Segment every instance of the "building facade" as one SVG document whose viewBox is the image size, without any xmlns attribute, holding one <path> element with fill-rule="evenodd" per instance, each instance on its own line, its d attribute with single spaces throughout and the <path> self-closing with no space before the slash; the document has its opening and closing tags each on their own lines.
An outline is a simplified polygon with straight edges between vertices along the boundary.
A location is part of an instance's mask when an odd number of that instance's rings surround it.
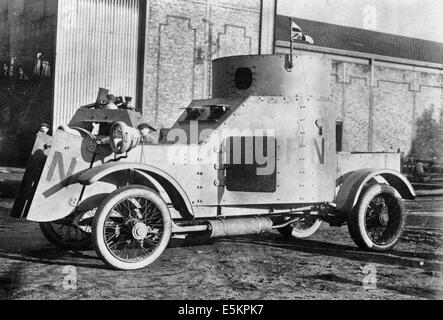
<svg viewBox="0 0 443 320">
<path fill-rule="evenodd" d="M 342 143 L 341 150 L 351 152 L 402 152 L 406 155 L 410 154 L 413 143 L 417 133 L 417 124 L 425 112 L 432 112 L 433 121 L 443 125 L 443 44 L 435 42 L 354 28 L 295 18 L 296 22 L 306 33 L 314 38 L 316 44 L 310 45 L 297 42 L 293 44 L 295 54 L 321 55 L 331 60 L 329 76 L 332 88 L 331 106 L 336 109 L 338 128 L 337 132 Z M 276 53 L 289 53 L 290 17 L 278 16 L 276 26 Z"/>
<path fill-rule="evenodd" d="M 211 97 L 212 60 L 226 56 L 249 54 L 289 53 L 290 17 L 276 16 L 276 0 L 10 0 L 0 2 L 0 63 L 8 67 L 7 73 L 2 73 L 0 90 L 0 165 L 24 165 L 34 140 L 34 134 L 40 122 L 49 122 L 54 128 L 68 122 L 78 107 L 95 102 L 99 87 L 109 88 L 114 95 L 134 97 L 137 106 L 147 120 L 158 127 L 170 127 L 184 108 L 194 99 L 202 99 Z M 331 107 L 336 108 L 339 149 L 352 152 L 400 151 L 408 154 L 411 150 L 420 117 L 431 109 L 434 121 L 441 123 L 443 100 L 443 44 L 416 39 L 300 19 L 295 19 L 305 32 L 314 38 L 315 45 L 294 43 L 294 53 L 321 55 L 331 60 L 330 70 L 325 71 L 332 85 Z M 49 73 L 35 73 L 38 52 L 49 69 Z M 28 76 L 20 80 L 19 68 Z"/>
<path fill-rule="evenodd" d="M 95 102 L 99 87 L 107 88 L 116 96 L 131 96 L 148 121 L 160 127 L 170 126 L 184 107 L 197 98 L 209 98 L 212 78 L 212 60 L 219 57 L 243 54 L 272 53 L 274 40 L 273 33 L 276 5 L 276 0 L 46 0 L 9 0 L 0 4 L 1 43 L 0 60 L 9 66 L 12 58 L 29 73 L 33 72 L 37 52 L 43 52 L 46 60 L 51 64 L 51 76 L 44 79 L 31 77 L 38 90 L 37 96 L 32 98 L 33 111 L 42 110 L 50 105 L 49 116 L 44 111 L 40 114 L 21 113 L 22 122 L 14 118 L 3 119 L 5 131 L 0 136 L 2 150 L 16 150 L 0 155 L 0 165 L 24 165 L 28 154 L 32 147 L 35 132 L 40 122 L 49 122 L 55 128 L 69 121 L 78 107 Z M 1 111 L 15 112 L 20 99 L 7 104 L 0 104 Z M 17 71 L 13 77 L 5 76 L 3 88 L 9 87 L 10 80 L 17 80 Z M 17 138 L 16 132 L 23 132 L 23 138 Z M 46 93 L 45 97 L 38 98 L 41 92 Z"/>
<path fill-rule="evenodd" d="M 219 57 L 242 54 L 256 54 L 260 52 L 272 52 L 273 42 L 273 29 L 276 5 L 274 0 L 126 0 L 122 1 L 110 0 L 59 0 L 57 36 L 57 68 L 55 78 L 55 97 L 54 126 L 64 123 L 71 117 L 78 106 L 94 102 L 98 87 L 107 87 L 114 95 L 134 97 L 138 107 L 149 120 L 160 127 L 171 125 L 180 112 L 180 108 L 186 107 L 193 99 L 210 97 L 212 60 Z"/>
<path fill-rule="evenodd" d="M 192 99 L 202 99 L 210 97 L 212 76 L 211 71 L 213 59 L 226 56 L 249 54 L 258 54 L 260 50 L 260 29 L 262 18 L 262 7 L 263 1 L 253 0 L 192 0 L 188 1 L 178 0 L 150 0 L 150 7 L 146 39 L 144 85 L 143 92 L 143 111 L 146 116 L 160 126 L 170 127 L 175 121 L 181 112 L 180 108 L 187 107 Z"/>
</svg>

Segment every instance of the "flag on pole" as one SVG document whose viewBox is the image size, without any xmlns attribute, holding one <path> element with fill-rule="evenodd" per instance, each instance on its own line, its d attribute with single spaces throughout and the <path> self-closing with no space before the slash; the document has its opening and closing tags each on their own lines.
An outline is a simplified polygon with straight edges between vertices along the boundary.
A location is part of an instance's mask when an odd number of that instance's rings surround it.
<svg viewBox="0 0 443 320">
<path fill-rule="evenodd" d="M 302 28 L 299 27 L 301 26 L 298 26 L 294 19 L 291 19 L 291 41 L 303 41 L 311 45 L 315 43 L 312 37 L 309 36 L 304 34 Z"/>
<path fill-rule="evenodd" d="M 315 43 L 313 39 L 313 38 L 307 35 L 303 35 L 304 37 L 303 41 L 304 41 L 309 44 L 313 45 Z"/>
<path fill-rule="evenodd" d="M 296 23 L 292 18 L 291 23 L 291 38 L 293 41 L 302 40 L 302 36 L 303 36 L 302 30 Z"/>
</svg>

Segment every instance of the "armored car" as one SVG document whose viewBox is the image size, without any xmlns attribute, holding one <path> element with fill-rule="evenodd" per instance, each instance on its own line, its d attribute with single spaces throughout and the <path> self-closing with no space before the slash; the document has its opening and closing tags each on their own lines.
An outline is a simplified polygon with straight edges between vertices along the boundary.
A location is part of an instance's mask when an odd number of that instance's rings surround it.
<svg viewBox="0 0 443 320">
<path fill-rule="evenodd" d="M 43 233 L 51 243 L 65 249 L 85 249 L 92 244 L 103 261 L 112 267 L 123 270 L 132 270 L 146 267 L 155 261 L 167 247 L 171 238 L 201 234 L 210 237 L 225 237 L 278 231 L 285 237 L 305 238 L 314 234 L 323 222 L 335 227 L 347 225 L 354 242 L 363 250 L 384 251 L 392 249 L 399 240 L 405 224 L 405 199 L 415 199 L 415 193 L 409 181 L 400 173 L 400 153 L 344 153 L 336 151 L 336 112 L 331 100 L 331 87 L 329 79 L 330 62 L 318 56 L 255 55 L 223 58 L 213 61 L 212 99 L 192 101 L 171 128 L 162 129 L 159 136 L 152 138 L 154 129 L 139 113 L 129 109 L 107 110 L 99 106 L 79 109 L 69 124 L 59 127 L 53 137 L 38 136 L 12 215 L 39 223 Z"/>
</svg>

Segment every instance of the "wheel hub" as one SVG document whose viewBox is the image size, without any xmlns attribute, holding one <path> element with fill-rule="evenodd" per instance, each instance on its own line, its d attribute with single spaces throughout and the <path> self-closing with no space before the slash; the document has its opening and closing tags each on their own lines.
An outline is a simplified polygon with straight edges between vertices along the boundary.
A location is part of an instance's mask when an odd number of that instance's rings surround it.
<svg viewBox="0 0 443 320">
<path fill-rule="evenodd" d="M 387 226 L 389 222 L 389 214 L 386 212 L 382 212 L 379 217 L 380 224 L 384 226 Z"/>
<path fill-rule="evenodd" d="M 139 241 L 144 240 L 147 236 L 150 230 L 150 229 L 148 226 L 141 222 L 138 222 L 140 223 L 135 224 L 132 230 L 132 234 L 134 238 L 135 239 Z"/>
</svg>

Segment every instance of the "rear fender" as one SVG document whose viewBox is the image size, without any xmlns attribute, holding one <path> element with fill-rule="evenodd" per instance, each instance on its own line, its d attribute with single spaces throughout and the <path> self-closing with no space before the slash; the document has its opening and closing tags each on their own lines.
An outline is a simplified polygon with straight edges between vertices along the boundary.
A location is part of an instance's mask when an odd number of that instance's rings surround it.
<svg viewBox="0 0 443 320">
<path fill-rule="evenodd" d="M 356 205 L 364 187 L 366 185 L 372 180 L 376 180 L 381 177 L 390 185 L 396 189 L 402 197 L 404 199 L 408 199 L 412 200 L 415 199 L 416 195 L 413 187 L 406 177 L 394 170 L 386 169 L 364 169 L 351 172 L 346 174 L 342 177 L 338 179 L 338 184 L 342 184 L 336 197 L 337 211 L 346 213 L 351 212 Z"/>
</svg>

